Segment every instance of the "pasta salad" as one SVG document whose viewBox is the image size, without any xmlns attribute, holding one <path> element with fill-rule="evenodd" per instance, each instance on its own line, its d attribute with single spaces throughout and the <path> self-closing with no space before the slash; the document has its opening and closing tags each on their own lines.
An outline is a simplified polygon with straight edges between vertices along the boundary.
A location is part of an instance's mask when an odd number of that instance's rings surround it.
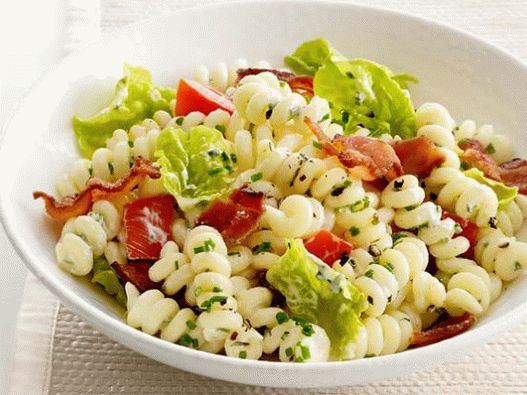
<svg viewBox="0 0 527 395">
<path fill-rule="evenodd" d="M 77 276 L 87 276 L 126 308 L 126 324 L 172 343 L 235 358 L 305 362 L 355 359 L 389 354 L 441 341 L 468 330 L 499 296 L 506 284 L 523 274 L 527 266 L 527 244 L 514 238 L 527 214 L 527 160 L 514 159 L 511 141 L 488 125 L 477 125 L 472 119 L 457 123 L 442 104 L 428 102 L 414 108 L 409 89 L 417 80 L 409 74 L 394 74 L 389 68 L 366 59 L 347 59 L 322 38 L 305 42 L 284 60 L 288 68 L 276 69 L 266 62 L 250 65 L 246 61 L 197 67 L 191 79 L 180 79 L 176 89 L 155 86 L 147 69 L 126 65 L 112 102 L 90 118 L 73 118 L 73 129 L 82 156 L 57 183 L 57 197 L 36 191 L 33 197 L 43 199 L 47 214 L 64 225 L 55 249 L 58 266 Z"/>
</svg>

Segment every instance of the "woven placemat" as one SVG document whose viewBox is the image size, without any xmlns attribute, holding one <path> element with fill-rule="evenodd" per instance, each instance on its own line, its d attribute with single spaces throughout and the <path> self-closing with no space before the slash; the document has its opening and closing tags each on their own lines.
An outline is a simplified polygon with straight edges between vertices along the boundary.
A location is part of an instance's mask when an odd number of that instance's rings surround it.
<svg viewBox="0 0 527 395">
<path fill-rule="evenodd" d="M 451 363 L 433 370 L 404 377 L 363 386 L 310 389 L 282 389 L 247 386 L 215 380 L 184 372 L 156 362 L 134 352 L 102 335 L 61 305 L 57 314 L 53 342 L 50 394 L 142 394 L 146 395 L 175 394 L 300 394 L 304 395 L 311 394 L 404 394 L 409 393 L 432 394 L 486 394 L 527 393 L 527 322 L 512 331 L 505 333 L 498 339 L 482 346 L 458 363 Z"/>
</svg>

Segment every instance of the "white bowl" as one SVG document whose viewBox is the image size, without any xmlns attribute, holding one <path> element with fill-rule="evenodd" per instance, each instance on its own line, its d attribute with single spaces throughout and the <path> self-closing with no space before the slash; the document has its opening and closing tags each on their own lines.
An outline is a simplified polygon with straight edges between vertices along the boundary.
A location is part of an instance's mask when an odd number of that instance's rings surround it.
<svg viewBox="0 0 527 395">
<path fill-rule="evenodd" d="M 181 369 L 215 378 L 250 384 L 283 387 L 312 387 L 363 383 L 418 371 L 460 356 L 472 346 L 496 336 L 524 316 L 527 310 L 527 282 L 524 277 L 513 283 L 472 330 L 447 341 L 393 355 L 346 362 L 300 364 L 242 360 L 197 351 L 169 343 L 128 327 L 122 319 L 122 312 L 110 299 L 89 284 L 60 270 L 55 263 L 54 249 L 59 229 L 44 213 L 42 203 L 33 201 L 31 194 L 34 190 L 53 191 L 55 182 L 77 156 L 70 121 L 73 114 L 89 115 L 108 99 L 125 62 L 149 67 L 159 83 L 174 85 L 180 76 L 188 76 L 193 66 L 202 63 L 229 62 L 241 56 L 255 62 L 264 58 L 278 66 L 282 66 L 282 58 L 303 41 L 320 36 L 326 37 L 343 53 L 351 57 L 365 57 L 387 65 L 394 71 L 404 71 L 418 76 L 420 84 L 412 89 L 414 104 L 435 100 L 445 105 L 459 122 L 464 117 L 494 124 L 498 132 L 509 134 L 514 140 L 519 154 L 526 154 L 527 141 L 522 133 L 527 121 L 527 67 L 509 54 L 470 35 L 423 19 L 380 9 L 340 3 L 277 1 L 271 2 L 232 4 L 189 9 L 129 26 L 99 43 L 63 60 L 34 88 L 22 104 L 7 130 L 0 152 L 1 185 L 0 190 L 1 219 L 13 244 L 31 271 L 72 310 L 109 337 L 149 357 Z"/>
</svg>

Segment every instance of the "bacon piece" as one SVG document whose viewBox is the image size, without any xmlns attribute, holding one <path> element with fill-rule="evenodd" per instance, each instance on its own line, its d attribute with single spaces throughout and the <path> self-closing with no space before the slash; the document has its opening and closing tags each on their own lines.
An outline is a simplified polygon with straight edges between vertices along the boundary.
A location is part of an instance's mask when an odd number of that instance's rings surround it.
<svg viewBox="0 0 527 395">
<path fill-rule="evenodd" d="M 466 331 L 476 323 L 476 316 L 466 313 L 460 316 L 450 318 L 424 331 L 414 332 L 410 341 L 411 346 L 418 347 L 429 345 L 455 336 Z"/>
<path fill-rule="evenodd" d="M 349 172 L 362 179 L 367 181 L 371 181 L 385 177 L 391 180 L 402 174 L 402 169 L 401 164 L 393 148 L 388 144 L 378 139 L 362 136 L 352 136 L 336 135 L 331 141 L 321 129 L 320 126 L 307 117 L 305 117 L 304 121 L 322 145 L 327 154 L 332 155 L 336 155 L 343 166 L 347 168 Z"/>
<path fill-rule="evenodd" d="M 78 194 L 64 197 L 60 202 L 53 197 L 41 191 L 37 191 L 33 193 L 33 199 L 43 198 L 45 202 L 46 213 L 56 220 L 65 221 L 70 218 L 85 214 L 89 211 L 94 201 L 105 199 L 112 199 L 127 193 L 136 187 L 144 178 L 149 177 L 153 179 L 158 179 L 161 175 L 160 170 L 149 161 L 139 158 L 135 161 L 129 173 L 114 182 L 107 182 L 95 177 L 89 179 L 87 183 L 86 189 Z"/>
<path fill-rule="evenodd" d="M 359 166 L 366 167 L 371 176 L 370 180 L 385 177 L 390 180 L 396 178 L 404 172 L 401 163 L 394 150 L 389 144 L 381 140 L 373 138 L 361 136 L 346 136 L 338 135 L 333 139 L 333 143 L 340 147 L 341 153 L 339 156 L 340 161 L 347 167 Z"/>
<path fill-rule="evenodd" d="M 520 194 L 527 194 L 527 160 L 517 158 L 508 162 L 501 164 L 500 169 L 500 175 L 502 180 L 506 185 L 511 186 L 518 186 Z"/>
<path fill-rule="evenodd" d="M 502 182 L 509 186 L 514 186 L 518 187 L 521 194 L 527 194 L 527 160 L 516 158 L 508 162 L 498 165 L 496 161 L 490 155 L 485 152 L 481 143 L 474 139 L 466 139 L 459 144 L 460 148 L 465 150 L 461 158 L 468 166 L 477 168 L 483 172 L 486 177 Z"/>
<path fill-rule="evenodd" d="M 484 148 L 478 140 L 474 139 L 465 139 L 459 143 L 459 146 L 464 152 L 460 159 L 470 168 L 475 167 L 482 171 L 486 176 L 497 181 L 501 181 L 500 167 L 495 160 L 491 156 L 484 152 Z"/>
<path fill-rule="evenodd" d="M 312 97 L 314 93 L 313 84 L 313 77 L 305 75 L 298 76 L 291 72 L 273 69 L 259 68 L 246 68 L 242 69 L 238 69 L 237 72 L 238 77 L 236 82 L 238 82 L 243 78 L 249 75 L 256 75 L 263 72 L 269 72 L 275 75 L 279 80 L 284 81 L 288 83 L 292 90 L 301 92 L 305 94 L 310 97 Z"/>
<path fill-rule="evenodd" d="M 133 284 L 141 293 L 151 289 L 159 289 L 162 283 L 163 282 L 154 282 L 149 278 L 148 271 L 152 264 L 152 261 L 134 261 L 133 263 L 129 263 L 122 265 L 116 262 L 112 263 L 111 266 L 115 271 L 120 280 L 124 283 L 129 282 Z"/>
<path fill-rule="evenodd" d="M 213 227 L 219 231 L 223 237 L 232 242 L 238 241 L 243 238 L 256 228 L 259 220 L 264 211 L 264 201 L 265 197 L 263 193 L 256 192 L 246 186 L 244 186 L 234 191 L 227 199 L 217 199 L 211 203 L 209 207 L 200 215 L 196 222 L 196 225 L 208 225 Z"/>
<path fill-rule="evenodd" d="M 401 162 L 404 174 L 412 174 L 417 176 L 420 178 L 428 176 L 432 170 L 434 168 L 440 165 L 444 162 L 445 158 L 441 151 L 437 148 L 429 138 L 425 136 L 421 136 L 416 138 L 393 142 L 392 146 L 397 156 Z"/>
<path fill-rule="evenodd" d="M 241 68 L 237 70 L 237 83 L 243 78 L 249 75 L 256 75 L 265 72 L 269 72 L 275 75 L 279 80 L 288 82 L 290 80 L 296 77 L 296 74 L 286 71 L 274 69 L 264 68 Z"/>
</svg>

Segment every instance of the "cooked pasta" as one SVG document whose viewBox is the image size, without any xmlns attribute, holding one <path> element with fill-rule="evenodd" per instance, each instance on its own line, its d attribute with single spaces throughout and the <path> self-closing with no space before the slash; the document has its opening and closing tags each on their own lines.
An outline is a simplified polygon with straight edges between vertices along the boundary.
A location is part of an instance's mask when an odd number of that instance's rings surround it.
<svg viewBox="0 0 527 395">
<path fill-rule="evenodd" d="M 490 221 L 496 217 L 498 208 L 498 200 L 496 195 L 491 188 L 478 182 L 473 179 L 466 176 L 460 171 L 452 168 L 436 168 L 425 181 L 427 189 L 432 193 L 436 193 L 437 199 L 435 200 L 440 206 L 453 211 L 462 218 L 473 220 L 478 226 L 485 226 L 489 225 Z"/>
<path fill-rule="evenodd" d="M 174 295 L 193 280 L 195 273 L 190 264 L 188 257 L 184 254 L 180 252 L 176 243 L 172 241 L 168 241 L 163 247 L 160 254 L 161 258 L 152 265 L 149 270 L 149 277 L 152 281 L 157 282 L 163 281 L 162 290 L 167 295 Z"/>
<path fill-rule="evenodd" d="M 496 274 L 502 281 L 511 281 L 524 273 L 527 267 L 527 243 L 517 240 L 513 237 L 507 237 L 501 231 L 491 228 L 487 228 L 480 232 L 480 238 L 476 244 L 475 253 L 475 259 L 487 272 Z"/>
<path fill-rule="evenodd" d="M 466 238 L 462 236 L 454 237 L 456 230 L 456 222 L 449 218 L 441 219 L 441 207 L 431 202 L 427 202 L 423 203 L 425 195 L 424 190 L 419 186 L 419 182 L 417 178 L 408 174 L 392 181 L 384 190 L 381 196 L 382 202 L 387 206 L 396 209 L 394 221 L 397 226 L 403 229 L 415 229 L 419 238 L 426 243 L 429 247 L 430 254 L 437 258 L 449 258 L 457 256 L 467 251 L 470 247 L 469 242 Z"/>
<path fill-rule="evenodd" d="M 436 264 L 439 270 L 444 273 L 451 275 L 447 282 L 447 290 L 445 302 L 445 306 L 450 315 L 457 316 L 465 312 L 480 315 L 488 309 L 490 303 L 491 291 L 491 285 L 488 273 L 473 261 L 468 259 L 458 258 L 452 258 L 445 260 L 437 260 Z"/>
<path fill-rule="evenodd" d="M 364 325 L 359 332 L 350 359 L 362 358 L 368 356 L 368 357 L 391 354 L 407 349 L 410 343 L 410 339 L 414 330 L 410 317 L 401 311 L 394 311 L 377 317 L 369 317 L 364 320 Z"/>
</svg>

